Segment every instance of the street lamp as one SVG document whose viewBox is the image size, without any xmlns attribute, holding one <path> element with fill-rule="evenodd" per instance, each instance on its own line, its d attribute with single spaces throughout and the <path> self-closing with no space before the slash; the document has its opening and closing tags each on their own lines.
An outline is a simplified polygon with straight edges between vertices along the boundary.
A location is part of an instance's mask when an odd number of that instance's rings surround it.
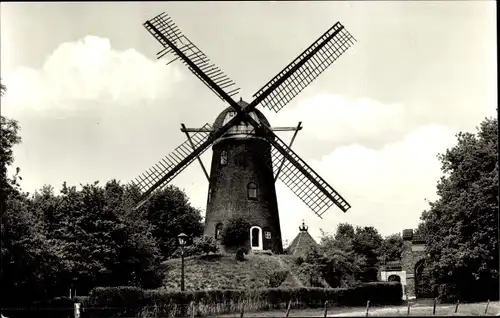
<svg viewBox="0 0 500 318">
<path fill-rule="evenodd" d="M 184 233 L 182 233 L 177 236 L 178 237 L 178 241 L 181 249 L 181 291 L 183 291 L 185 290 L 184 285 L 184 246 L 186 245 L 186 241 L 187 235 Z"/>
</svg>

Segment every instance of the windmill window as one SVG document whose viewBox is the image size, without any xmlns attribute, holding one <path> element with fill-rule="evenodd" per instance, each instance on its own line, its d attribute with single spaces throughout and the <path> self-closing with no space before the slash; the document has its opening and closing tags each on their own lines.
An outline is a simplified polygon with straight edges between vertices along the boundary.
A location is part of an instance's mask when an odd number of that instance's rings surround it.
<svg viewBox="0 0 500 318">
<path fill-rule="evenodd" d="M 247 188 L 248 198 L 256 200 L 257 198 L 257 184 L 252 182 L 248 184 Z"/>
<path fill-rule="evenodd" d="M 271 232 L 267 231 L 265 233 L 265 238 L 267 239 L 271 239 Z"/>
<path fill-rule="evenodd" d="M 228 160 L 228 156 L 227 151 L 222 151 L 221 153 L 221 157 L 220 161 L 221 165 L 227 165 Z"/>
</svg>

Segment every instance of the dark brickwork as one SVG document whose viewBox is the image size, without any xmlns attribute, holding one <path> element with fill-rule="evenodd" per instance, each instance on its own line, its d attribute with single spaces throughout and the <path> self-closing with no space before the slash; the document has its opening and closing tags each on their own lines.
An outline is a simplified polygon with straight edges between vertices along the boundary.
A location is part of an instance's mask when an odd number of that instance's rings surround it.
<svg viewBox="0 0 500 318">
<path fill-rule="evenodd" d="M 243 217 L 253 226 L 261 227 L 261 242 L 264 250 L 270 250 L 274 253 L 283 253 L 282 243 L 273 170 L 268 165 L 271 157 L 271 145 L 263 139 L 253 136 L 247 136 L 247 138 L 223 138 L 214 144 L 209 184 L 209 195 L 206 212 L 204 235 L 215 236 L 217 224 L 221 224 L 233 216 Z M 257 186 L 257 199 L 249 198 L 248 185 L 254 182 Z M 224 118 L 225 110 L 218 118 L 214 124 L 216 129 Z M 221 157 L 224 151 L 227 156 L 227 162 L 221 163 Z M 267 123 L 262 114 L 258 113 L 259 119 Z M 266 237 L 265 232 L 270 232 L 270 238 Z"/>
</svg>

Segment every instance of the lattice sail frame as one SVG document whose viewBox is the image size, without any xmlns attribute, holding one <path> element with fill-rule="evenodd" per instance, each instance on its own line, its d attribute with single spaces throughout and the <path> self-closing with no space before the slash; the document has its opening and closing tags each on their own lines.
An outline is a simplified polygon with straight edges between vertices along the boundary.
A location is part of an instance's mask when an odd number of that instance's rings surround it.
<svg viewBox="0 0 500 318">
<path fill-rule="evenodd" d="M 277 136 L 274 136 L 274 141 L 280 146 L 287 151 L 288 155 L 292 156 L 297 161 L 298 161 L 308 174 L 327 191 L 324 192 L 318 187 L 310 179 L 288 160 L 286 159 L 280 151 L 271 145 L 271 163 L 265 155 L 261 156 L 267 166 L 275 172 L 281 167 L 279 179 L 316 214 L 321 218 L 324 213 L 334 204 L 344 212 L 351 208 L 350 204 L 320 176 L 311 168 L 291 149 Z"/>
<path fill-rule="evenodd" d="M 132 184 L 139 187 L 139 189 L 143 192 L 154 185 L 157 182 L 166 174 L 170 171 L 192 152 L 193 146 L 197 147 L 207 140 L 210 133 L 206 132 L 197 132 L 191 135 L 190 134 L 191 141 L 187 140 L 180 145 L 172 152 L 159 161 L 155 165 L 133 181 Z M 196 159 L 196 157 L 191 160 L 174 174 L 163 182 L 157 189 L 160 189 L 164 187 L 173 179 Z M 207 123 L 201 129 L 212 129 L 211 125 Z M 204 153 L 209 148 L 207 147 L 200 155 Z"/>
<path fill-rule="evenodd" d="M 291 76 L 282 83 L 269 95 L 264 98 L 260 104 L 269 109 L 273 110 L 277 113 L 315 79 L 347 50 L 356 41 L 352 35 L 348 32 L 340 22 L 337 22 L 308 48 L 258 91 L 252 97 L 257 98 L 276 82 L 286 74 L 296 67 Z"/>
<path fill-rule="evenodd" d="M 170 46 L 174 45 L 185 55 L 228 95 L 233 96 L 239 93 L 240 88 L 235 88 L 235 83 L 219 68 L 214 64 L 210 64 L 210 59 L 194 44 L 184 35 L 170 17 L 165 13 L 163 13 L 142 24 L 154 38 L 164 46 L 164 49 L 157 53 L 159 59 L 166 55 L 171 53 L 177 56 L 176 58 L 167 63 L 167 65 L 180 58 Z M 221 99 L 225 101 L 225 99 L 206 82 L 203 78 L 181 59 L 182 63 Z M 160 31 L 171 43 L 166 42 L 162 37 L 152 30 L 151 25 Z"/>
</svg>

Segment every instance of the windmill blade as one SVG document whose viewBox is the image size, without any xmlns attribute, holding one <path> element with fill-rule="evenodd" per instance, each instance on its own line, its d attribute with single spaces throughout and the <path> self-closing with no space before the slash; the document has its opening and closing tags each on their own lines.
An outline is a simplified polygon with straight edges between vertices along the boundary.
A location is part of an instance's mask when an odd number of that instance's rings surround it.
<svg viewBox="0 0 500 318">
<path fill-rule="evenodd" d="M 131 184 L 138 186 L 143 192 L 135 209 L 137 209 L 146 202 L 154 190 L 164 186 L 169 182 L 190 164 L 199 156 L 207 150 L 213 143 L 227 132 L 233 126 L 239 121 L 241 117 L 237 115 L 219 129 L 214 131 L 212 127 L 207 123 L 195 134 L 191 136 L 192 141 L 186 140 L 183 144 L 176 148 L 172 154 L 168 156 L 169 160 L 163 161 L 163 165 L 155 165 L 156 169 L 150 169 L 139 177 Z M 165 162 L 171 164 L 165 167 Z M 196 149 L 189 153 L 194 146 Z"/>
<path fill-rule="evenodd" d="M 268 166 L 272 167 L 273 171 L 280 169 L 279 179 L 295 194 L 315 213 L 321 218 L 324 212 L 335 204 L 345 213 L 351 206 L 346 200 L 310 167 L 291 149 L 275 134 L 270 134 L 266 137 L 272 146 L 271 157 L 271 162 L 267 162 Z"/>
<path fill-rule="evenodd" d="M 220 69 L 210 62 L 209 58 L 183 34 L 170 17 L 167 14 L 163 13 L 145 22 L 143 25 L 164 48 L 163 50 L 158 53 L 159 58 L 171 53 L 177 56 L 175 60 L 180 58 L 190 71 L 195 75 L 220 98 L 226 101 L 238 110 L 240 108 L 231 97 L 239 93 L 240 88 L 236 88 L 234 82 Z"/>
<path fill-rule="evenodd" d="M 256 93 L 252 96 L 257 100 L 265 107 L 277 113 L 315 79 L 350 47 L 354 43 L 355 39 L 344 27 L 340 22 L 337 22 L 317 40 Z"/>
<path fill-rule="evenodd" d="M 204 148 L 203 148 L 194 156 L 192 155 L 193 151 L 193 148 L 198 148 L 209 140 L 209 133 L 203 132 L 198 132 L 190 136 L 190 140 L 186 140 L 171 153 L 161 160 L 151 168 L 134 180 L 132 184 L 139 187 L 139 188 L 143 193 L 138 206 L 142 205 L 147 197 L 155 190 L 165 186 L 189 165 L 200 155 L 204 153 L 208 148 L 210 144 Z M 213 128 L 208 123 L 203 126 L 203 130 L 209 130 Z M 185 164 L 184 162 L 188 157 L 192 157 Z"/>
</svg>

